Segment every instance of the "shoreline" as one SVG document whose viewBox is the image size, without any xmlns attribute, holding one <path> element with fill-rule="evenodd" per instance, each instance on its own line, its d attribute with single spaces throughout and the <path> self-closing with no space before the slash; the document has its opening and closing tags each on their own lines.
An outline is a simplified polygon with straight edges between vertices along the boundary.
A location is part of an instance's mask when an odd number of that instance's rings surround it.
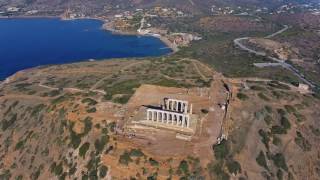
<svg viewBox="0 0 320 180">
<path fill-rule="evenodd" d="M 154 37 L 158 39 L 167 47 L 164 48 L 170 48 L 171 52 L 166 53 L 168 54 L 159 55 L 158 57 L 171 55 L 177 52 L 178 51 L 166 37 L 162 36 L 153 36 L 150 34 L 138 34 L 140 33 L 134 31 L 130 32 L 115 30 L 111 28 L 107 28 L 107 25 L 111 22 L 108 20 L 103 18 L 91 17 L 75 18 L 71 19 L 67 19 L 60 16 L 8 16 L 10 17 L 4 16 L 0 16 L 0 19 L 42 19 L 40 18 L 49 19 L 58 19 L 64 21 L 85 19 L 92 20 L 97 20 L 102 22 L 101 30 L 109 31 L 111 33 L 123 35 L 145 36 L 149 36 Z M 1 77 L 0 80 L 0 88 L 3 84 L 7 84 L 9 78 L 20 72 L 27 71 L 30 69 L 38 68 L 44 66 L 48 66 L 46 65 L 39 65 L 37 66 L 36 66 L 19 70 L 10 75 L 6 77 Z M 96 61 L 96 59 L 92 59 L 88 58 L 88 59 L 77 60 L 77 61 L 71 63 L 89 62 Z M 123 58 L 116 58 L 117 59 L 135 59 L 135 57 L 125 57 Z M 100 59 L 103 60 L 111 60 L 115 58 L 108 58 L 109 59 Z M 139 58 L 146 58 L 144 57 L 136 57 Z M 67 63 L 61 63 L 64 64 L 69 64 Z M 48 64 L 51 65 L 56 65 L 54 64 Z"/>
<path fill-rule="evenodd" d="M 70 18 L 66 18 L 62 16 L 27 16 L 23 15 L 25 16 L 0 16 L 0 19 L 33 19 L 46 18 L 59 19 L 64 21 L 77 20 L 85 19 L 90 20 L 97 20 L 102 22 L 103 23 L 101 27 L 101 29 L 108 31 L 109 31 L 112 33 L 122 35 L 128 35 L 145 36 L 149 36 L 157 38 L 169 48 L 170 48 L 172 52 L 167 54 L 171 55 L 179 51 L 179 49 L 176 45 L 169 41 L 167 37 L 159 35 L 160 36 L 155 36 L 151 34 L 141 34 L 136 31 L 126 31 L 116 30 L 107 25 L 111 22 L 107 19 L 102 18 L 98 17 L 90 17 Z"/>
</svg>

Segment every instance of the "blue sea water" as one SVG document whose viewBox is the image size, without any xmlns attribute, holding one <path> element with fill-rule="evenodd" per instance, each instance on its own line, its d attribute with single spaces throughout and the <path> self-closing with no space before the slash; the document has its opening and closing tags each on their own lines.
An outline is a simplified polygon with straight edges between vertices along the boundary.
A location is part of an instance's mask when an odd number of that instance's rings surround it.
<svg viewBox="0 0 320 180">
<path fill-rule="evenodd" d="M 127 35 L 117 35 L 101 29 L 102 25 L 101 21 L 88 19 L 64 21 L 59 19 L 45 18 L 35 18 L 33 19 L 0 19 L 0 79 L 4 79 L 7 77 L 20 70 L 41 65 L 68 63 L 92 59 L 120 58 L 125 57 L 136 57 L 157 56 L 166 54 L 172 51 L 167 48 L 165 44 L 158 39 L 154 37 Z"/>
</svg>

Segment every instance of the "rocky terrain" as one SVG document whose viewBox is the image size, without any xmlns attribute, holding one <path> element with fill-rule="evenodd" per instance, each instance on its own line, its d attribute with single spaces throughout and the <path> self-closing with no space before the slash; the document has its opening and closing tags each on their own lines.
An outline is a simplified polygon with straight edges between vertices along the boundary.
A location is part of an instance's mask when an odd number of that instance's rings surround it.
<svg viewBox="0 0 320 180">
<path fill-rule="evenodd" d="M 36 68 L 17 73 L 1 85 L 0 110 L 1 124 L 0 137 L 1 179 L 97 179 L 101 178 L 124 179 L 165 179 L 170 178 L 231 179 L 303 179 L 306 175 L 308 179 L 316 179 L 319 175 L 319 133 L 318 110 L 320 103 L 311 93 L 300 94 L 298 88 L 276 81 L 238 78 L 228 79 L 214 72 L 208 67 L 194 60 L 184 59 L 160 59 L 148 60 L 120 60 L 80 63 Z M 218 102 L 224 99 L 224 86 L 221 81 L 225 82 L 231 89 L 233 95 L 227 117 L 222 126 L 228 136 L 220 145 L 216 145 L 216 139 L 210 139 L 206 134 L 210 131 L 203 129 L 204 136 L 202 141 L 209 143 L 201 149 L 200 154 L 196 150 L 190 151 L 192 146 L 201 140 L 194 139 L 190 142 L 177 139 L 168 132 L 164 134 L 156 130 L 154 138 L 145 145 L 140 136 L 133 137 L 121 130 L 128 114 L 133 100 L 126 106 L 127 101 L 141 84 L 153 84 L 159 86 L 178 88 L 211 88 L 214 112 L 209 112 L 217 115 L 219 107 Z M 168 139 L 161 144 L 151 143 L 164 138 Z M 200 110 L 195 112 L 205 116 L 206 111 Z M 209 123 L 212 119 L 202 119 L 203 123 Z M 218 115 L 213 120 L 217 126 Z M 181 78 L 186 70 L 190 73 Z M 180 146 L 189 148 L 180 151 Z"/>
</svg>

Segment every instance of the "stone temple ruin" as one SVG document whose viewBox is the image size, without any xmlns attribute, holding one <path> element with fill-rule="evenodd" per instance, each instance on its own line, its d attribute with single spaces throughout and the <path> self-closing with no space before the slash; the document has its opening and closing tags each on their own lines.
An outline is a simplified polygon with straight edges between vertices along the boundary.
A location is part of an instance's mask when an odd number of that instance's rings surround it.
<svg viewBox="0 0 320 180">
<path fill-rule="evenodd" d="M 164 104 L 159 108 L 150 108 L 152 107 L 147 108 L 146 113 L 147 111 L 147 122 L 164 124 L 167 126 L 172 126 L 180 128 L 190 128 L 191 121 L 191 117 L 190 116 L 192 113 L 192 105 L 191 103 L 189 107 L 189 103 L 190 102 L 181 100 L 166 98 L 164 98 Z"/>
</svg>

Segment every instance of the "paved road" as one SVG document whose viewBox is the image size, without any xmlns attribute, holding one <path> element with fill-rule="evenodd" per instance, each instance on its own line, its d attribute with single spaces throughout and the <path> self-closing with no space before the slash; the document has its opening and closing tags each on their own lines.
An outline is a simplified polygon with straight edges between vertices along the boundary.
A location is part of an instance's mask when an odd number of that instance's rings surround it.
<svg viewBox="0 0 320 180">
<path fill-rule="evenodd" d="M 263 56 L 268 58 L 274 61 L 284 68 L 289 70 L 292 72 L 300 79 L 305 83 L 309 85 L 309 86 L 313 88 L 316 86 L 314 82 L 311 81 L 306 79 L 304 75 L 297 69 L 290 64 L 287 63 L 283 60 L 269 56 L 267 56 L 265 52 L 258 51 L 251 49 L 242 43 L 242 41 L 247 40 L 250 38 L 248 37 L 242 37 L 240 38 L 234 39 L 234 44 L 239 47 L 239 48 L 248 52 L 251 53 L 255 54 L 259 56 Z M 280 34 L 286 31 L 289 27 L 286 25 L 285 24 L 284 28 L 272 34 L 265 37 L 266 38 L 270 38 Z M 272 67 L 272 64 L 271 65 Z"/>
</svg>

